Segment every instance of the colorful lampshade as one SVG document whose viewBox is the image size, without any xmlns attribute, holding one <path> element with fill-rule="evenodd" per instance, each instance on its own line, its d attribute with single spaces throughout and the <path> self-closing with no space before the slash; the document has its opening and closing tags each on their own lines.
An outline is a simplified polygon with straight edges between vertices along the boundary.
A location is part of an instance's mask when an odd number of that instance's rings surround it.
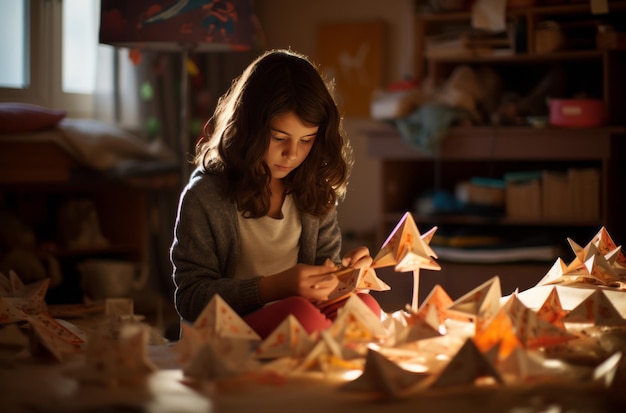
<svg viewBox="0 0 626 413">
<path fill-rule="evenodd" d="M 241 51 L 250 50 L 255 45 L 261 42 L 262 30 L 254 11 L 253 0 L 101 0 L 100 43 L 123 47 L 152 49 L 164 51 L 179 51 L 183 48 L 199 52 L 226 51 Z"/>
</svg>

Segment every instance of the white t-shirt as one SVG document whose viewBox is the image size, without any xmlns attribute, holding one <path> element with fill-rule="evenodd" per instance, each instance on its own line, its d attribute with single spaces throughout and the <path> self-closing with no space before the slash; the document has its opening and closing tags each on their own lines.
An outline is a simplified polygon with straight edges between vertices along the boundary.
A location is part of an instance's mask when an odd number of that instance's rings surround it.
<svg viewBox="0 0 626 413">
<path fill-rule="evenodd" d="M 247 278 L 260 275 L 266 276 L 280 272 L 297 264 L 299 249 L 299 242 L 302 229 L 300 215 L 290 195 L 286 195 L 281 210 L 283 218 L 277 219 L 266 216 L 255 219 L 246 219 L 239 212 L 238 220 L 242 245 L 241 261 L 237 264 L 236 278 Z"/>
</svg>

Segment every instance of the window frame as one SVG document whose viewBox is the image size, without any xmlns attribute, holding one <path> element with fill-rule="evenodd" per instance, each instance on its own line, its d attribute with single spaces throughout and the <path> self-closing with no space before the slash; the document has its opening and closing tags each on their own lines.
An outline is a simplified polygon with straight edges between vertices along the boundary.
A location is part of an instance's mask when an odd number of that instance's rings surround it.
<svg viewBox="0 0 626 413">
<path fill-rule="evenodd" d="M 29 15 L 29 31 L 27 38 L 29 45 L 29 69 L 30 77 L 28 86 L 22 89 L 6 88 L 0 87 L 0 101 L 9 101 L 35 104 L 54 109 L 65 110 L 70 117 L 86 118 L 94 116 L 94 94 L 65 93 L 62 89 L 62 44 L 63 0 L 24 0 L 25 4 L 25 10 Z"/>
</svg>

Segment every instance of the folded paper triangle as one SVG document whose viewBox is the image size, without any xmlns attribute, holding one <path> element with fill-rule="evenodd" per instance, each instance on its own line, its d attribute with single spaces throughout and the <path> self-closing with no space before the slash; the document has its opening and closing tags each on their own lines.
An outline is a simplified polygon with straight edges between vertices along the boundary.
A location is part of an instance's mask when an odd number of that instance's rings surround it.
<svg viewBox="0 0 626 413">
<path fill-rule="evenodd" d="M 439 388 L 457 386 L 473 385 L 479 380 L 489 379 L 499 384 L 505 384 L 500 374 L 497 370 L 478 348 L 472 339 L 468 338 L 460 349 L 451 360 L 438 375 L 431 385 L 432 388 Z"/>
<path fill-rule="evenodd" d="M 343 385 L 340 390 L 367 392 L 372 392 L 381 393 L 385 396 L 390 397 L 394 397 L 400 395 L 405 391 L 430 376 L 426 373 L 407 371 L 375 350 L 369 349 L 366 355 L 365 367 L 362 374 L 354 380 Z"/>
<path fill-rule="evenodd" d="M 193 327 L 203 331 L 210 336 L 234 338 L 249 340 L 260 340 L 260 337 L 220 296 L 216 293 L 205 307 L 202 312 L 193 324 Z"/>
<path fill-rule="evenodd" d="M 408 272 L 420 268 L 439 270 L 442 268 L 432 259 L 438 257 L 428 244 L 436 230 L 436 226 L 427 233 L 422 236 L 419 231 L 412 215 L 410 212 L 406 212 L 383 244 L 380 250 L 374 258 L 372 267 L 377 268 L 389 266 L 395 266 L 395 271 L 400 272 Z"/>
<path fill-rule="evenodd" d="M 499 276 L 495 276 L 462 296 L 451 305 L 448 310 L 468 316 L 477 322 L 487 322 L 495 316 L 500 307 L 501 287 Z"/>
<path fill-rule="evenodd" d="M 568 313 L 562 320 L 565 323 L 592 323 L 597 326 L 622 326 L 626 325 L 626 321 L 615 307 L 606 294 L 601 289 L 597 289 Z"/>
<path fill-rule="evenodd" d="M 310 351 L 314 344 L 312 337 L 306 331 L 296 317 L 290 314 L 277 327 L 259 346 L 256 350 L 256 357 L 264 359 L 271 358 L 288 357 L 292 357 L 296 358 L 303 357 Z"/>
</svg>

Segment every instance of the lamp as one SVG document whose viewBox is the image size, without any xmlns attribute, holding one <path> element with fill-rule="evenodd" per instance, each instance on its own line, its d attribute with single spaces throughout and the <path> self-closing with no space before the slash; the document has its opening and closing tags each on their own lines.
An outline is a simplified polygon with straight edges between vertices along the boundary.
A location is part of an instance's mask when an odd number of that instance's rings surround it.
<svg viewBox="0 0 626 413">
<path fill-rule="evenodd" d="M 100 43 L 109 44 L 113 46 L 164 51 L 176 51 L 182 53 L 181 84 L 181 117 L 180 152 L 183 183 L 189 177 L 189 164 L 186 158 L 189 151 L 189 120 L 188 105 L 190 92 L 187 65 L 190 52 L 213 52 L 246 51 L 251 50 L 254 44 L 259 42 L 262 31 L 255 14 L 253 0 L 101 0 Z"/>
</svg>

